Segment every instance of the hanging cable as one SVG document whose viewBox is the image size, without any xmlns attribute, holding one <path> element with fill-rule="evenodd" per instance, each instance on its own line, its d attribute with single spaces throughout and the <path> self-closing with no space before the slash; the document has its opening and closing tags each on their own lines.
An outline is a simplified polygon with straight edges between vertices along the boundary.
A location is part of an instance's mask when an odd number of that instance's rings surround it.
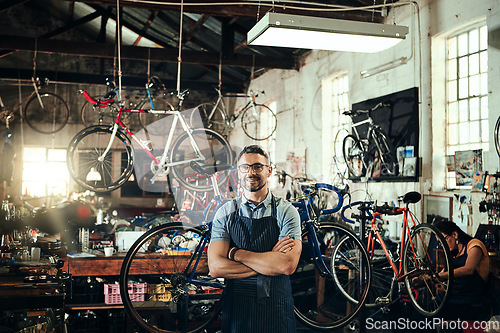
<svg viewBox="0 0 500 333">
<path fill-rule="evenodd" d="M 150 66 L 151 62 L 150 55 L 151 50 L 152 49 L 148 48 L 148 54 L 147 71 L 147 79 L 149 83 L 150 77 Z"/>
<path fill-rule="evenodd" d="M 119 101 L 122 101 L 122 79 L 121 58 L 121 27 L 120 14 L 120 0 L 117 0 L 117 43 L 118 67 L 118 93 Z"/>
<path fill-rule="evenodd" d="M 38 39 L 39 38 L 35 37 L 35 43 L 33 59 L 33 78 L 36 77 L 36 65 L 37 51 L 37 47 Z"/>
<path fill-rule="evenodd" d="M 221 91 L 222 79 L 222 52 L 220 52 L 219 59 L 218 77 L 218 87 L 219 91 Z"/>
<path fill-rule="evenodd" d="M 24 114 L 23 113 L 22 97 L 21 86 L 21 80 L 18 76 L 18 91 L 19 107 L 20 115 Z M 24 133 L 23 118 L 21 115 L 20 119 L 21 127 L 20 131 L 21 133 L 21 151 L 25 152 L 24 151 Z"/>
<path fill-rule="evenodd" d="M 177 83 L 176 90 L 177 88 L 177 93 L 180 94 L 180 88 L 181 68 L 182 59 L 181 56 L 182 45 L 183 31 L 183 16 L 184 2 L 185 1 L 181 0 L 180 17 L 180 23 L 179 44 L 178 60 L 177 77 Z"/>
<path fill-rule="evenodd" d="M 252 62 L 251 71 L 250 80 L 252 81 L 254 78 L 255 61 L 255 54 L 253 54 L 252 57 Z"/>
</svg>

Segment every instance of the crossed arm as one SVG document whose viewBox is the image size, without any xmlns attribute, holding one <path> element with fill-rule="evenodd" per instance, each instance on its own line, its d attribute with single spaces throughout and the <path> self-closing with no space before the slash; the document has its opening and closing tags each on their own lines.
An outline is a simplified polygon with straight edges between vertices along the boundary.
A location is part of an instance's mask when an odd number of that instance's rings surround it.
<svg viewBox="0 0 500 333">
<path fill-rule="evenodd" d="M 286 237 L 278 241 L 271 251 L 259 253 L 240 249 L 234 252 L 234 256 L 233 260 L 228 258 L 229 246 L 229 242 L 225 241 L 211 241 L 208 251 L 208 261 L 210 272 L 213 277 L 219 277 L 233 279 L 245 278 L 259 274 L 274 276 L 284 274 L 291 275 L 296 269 L 302 248 L 302 241 L 296 240 Z"/>
</svg>

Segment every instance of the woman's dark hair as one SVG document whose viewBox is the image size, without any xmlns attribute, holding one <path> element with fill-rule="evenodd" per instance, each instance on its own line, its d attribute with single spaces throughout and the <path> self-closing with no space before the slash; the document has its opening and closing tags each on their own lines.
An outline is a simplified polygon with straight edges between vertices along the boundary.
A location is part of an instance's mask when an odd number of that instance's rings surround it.
<svg viewBox="0 0 500 333">
<path fill-rule="evenodd" d="M 434 226 L 441 232 L 447 235 L 451 236 L 451 234 L 455 231 L 456 231 L 458 235 L 458 239 L 459 243 L 460 243 L 467 246 L 468 242 L 473 238 L 470 236 L 461 229 L 453 222 L 448 220 L 449 221 L 445 220 L 443 221 L 438 221 L 434 223 Z"/>
<path fill-rule="evenodd" d="M 264 156 L 269 162 L 269 158 L 268 155 L 263 149 L 263 148 L 258 145 L 250 145 L 243 148 L 238 157 L 238 162 L 244 154 L 258 154 Z"/>
</svg>

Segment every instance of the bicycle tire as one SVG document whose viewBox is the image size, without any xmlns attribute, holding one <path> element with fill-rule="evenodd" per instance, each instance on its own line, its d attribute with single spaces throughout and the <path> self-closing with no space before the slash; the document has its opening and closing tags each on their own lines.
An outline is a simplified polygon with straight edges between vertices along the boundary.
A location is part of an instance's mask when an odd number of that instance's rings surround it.
<svg viewBox="0 0 500 333">
<path fill-rule="evenodd" d="M 85 127 L 88 127 L 96 125 L 102 125 L 113 124 L 116 118 L 116 114 L 111 107 L 99 108 L 101 107 L 96 107 L 90 102 L 86 101 L 83 105 L 80 112 L 80 116 L 81 120 Z M 98 96 L 94 98 L 97 100 L 103 100 L 105 96 Z"/>
<path fill-rule="evenodd" d="M 224 284 L 217 279 L 209 278 L 206 262 L 206 245 L 203 241 L 203 233 L 200 228 L 184 226 L 180 224 L 174 223 L 159 226 L 148 231 L 137 239 L 128 251 L 122 263 L 120 274 L 120 294 L 127 313 L 133 321 L 148 332 L 162 333 L 179 332 L 188 333 L 201 331 L 212 323 L 220 314 L 223 296 L 221 288 L 207 287 L 206 283 L 210 282 L 223 288 Z M 187 269 L 191 250 L 204 252 L 196 271 Z M 147 283 L 147 293 L 142 301 L 141 295 L 129 295 L 130 289 L 134 290 L 133 283 Z"/>
<path fill-rule="evenodd" d="M 112 127 L 103 125 L 96 125 L 84 129 L 75 135 L 68 146 L 67 153 L 67 163 L 70 174 L 77 184 L 86 189 L 98 192 L 106 192 L 114 190 L 123 185 L 129 178 L 133 171 L 133 166 L 134 154 L 129 137 L 119 129 L 117 132 L 110 150 L 103 161 L 99 161 L 98 158 L 105 150 L 112 134 Z M 114 152 L 121 153 L 121 158 L 111 158 Z M 99 177 L 93 172 L 93 177 L 88 176 L 92 170 L 99 172 Z"/>
<path fill-rule="evenodd" d="M 191 168 L 190 161 L 197 161 L 203 165 L 217 167 L 217 165 L 232 165 L 234 159 L 232 150 L 229 144 L 223 136 L 214 130 L 208 129 L 195 129 L 190 133 L 203 156 L 199 156 L 193 148 L 189 134 L 185 132 L 174 142 L 171 153 L 170 160 L 173 164 L 170 168 L 175 179 L 183 186 L 188 189 L 195 191 L 211 191 L 213 188 L 208 178 L 204 175 L 199 174 Z M 229 174 L 230 170 L 225 170 L 216 172 L 217 181 L 220 187 L 222 185 Z"/>
<path fill-rule="evenodd" d="M 364 149 L 360 141 L 353 135 L 349 134 L 344 138 L 343 143 L 343 156 L 350 174 L 354 177 L 358 178 L 364 176 L 366 171 L 366 167 L 364 157 Z"/>
<path fill-rule="evenodd" d="M 218 132 L 224 136 L 228 135 L 231 129 L 228 117 L 225 111 L 218 105 L 214 108 L 215 105 L 212 103 L 202 103 L 194 108 L 190 115 L 190 123 L 193 128 L 203 127 L 211 129 Z"/>
<path fill-rule="evenodd" d="M 154 123 L 170 115 L 166 114 L 158 114 L 146 112 L 139 114 L 139 121 L 142 128 L 146 130 L 149 134 L 156 135 L 164 135 L 168 130 L 162 125 L 154 125 Z M 154 98 L 153 100 L 154 110 L 151 104 L 149 100 L 148 100 L 141 106 L 141 110 L 152 110 L 171 111 L 175 109 L 171 103 L 164 97 L 162 98 Z"/>
<path fill-rule="evenodd" d="M 430 317 L 438 315 L 445 305 L 450 295 L 453 282 L 453 267 L 451 261 L 451 255 L 445 239 L 439 231 L 433 226 L 429 224 L 420 224 L 411 232 L 411 242 L 407 240 L 404 248 L 403 257 L 403 272 L 406 276 L 404 281 L 407 289 L 408 295 L 415 309 L 422 315 L 426 317 Z M 438 277 L 439 272 L 443 269 L 448 272 L 448 277 L 443 280 Z M 437 256 L 441 252 L 441 257 Z"/>
<path fill-rule="evenodd" d="M 37 96 L 36 92 L 28 101 L 23 111 L 23 117 L 27 124 L 34 130 L 40 133 L 47 134 L 52 134 L 58 132 L 67 124 L 69 117 L 69 109 L 64 99 L 56 94 L 50 93 L 41 93 Z M 40 101 L 38 98 L 39 95 Z"/>
<path fill-rule="evenodd" d="M 277 126 L 277 118 L 275 114 L 267 105 L 261 104 L 256 104 L 253 106 L 251 105 L 243 111 L 241 118 L 241 123 L 244 133 L 250 138 L 254 140 L 259 141 L 265 140 L 272 136 L 276 130 Z"/>
<path fill-rule="evenodd" d="M 370 251 L 371 279 L 371 284 L 365 303 L 365 308 L 378 308 L 392 300 L 391 295 L 393 281 L 395 276 L 391 266 L 385 254 L 378 254 L 374 252 L 374 257 Z M 357 254 L 343 250 L 343 243 L 350 240 L 346 237 L 336 245 L 333 253 L 333 257 L 348 262 L 353 258 L 357 261 Z M 336 269 L 337 265 L 332 265 L 332 273 L 336 282 L 344 296 L 354 303 L 358 303 L 358 300 L 352 297 L 350 293 L 346 291 L 339 278 L 339 273 Z"/>
<path fill-rule="evenodd" d="M 495 125 L 494 134 L 494 141 L 497 154 L 500 158 L 500 132 L 499 134 L 500 128 L 500 117 L 498 117 Z"/>
<path fill-rule="evenodd" d="M 368 255 L 364 246 L 351 230 L 343 226 L 332 223 L 321 223 L 314 236 L 307 231 L 302 234 L 303 250 L 296 271 L 291 275 L 292 291 L 294 299 L 295 313 L 300 322 L 313 329 L 329 331 L 343 327 L 353 321 L 363 306 L 370 287 L 371 269 Z M 351 283 L 353 298 L 360 300 L 356 304 L 344 297 L 332 275 L 322 276 L 318 268 L 314 263 L 313 254 L 308 251 L 310 242 L 318 241 L 321 255 L 328 269 L 332 270 L 332 265 L 339 265 L 338 269 L 340 272 L 340 265 L 345 264 L 333 256 L 333 249 L 342 238 L 348 238 L 349 242 L 343 244 L 351 246 L 351 250 L 358 254 L 359 262 L 350 261 L 353 266 L 345 267 L 342 279 L 345 283 Z"/>
<path fill-rule="evenodd" d="M 382 165 L 381 172 L 391 176 L 397 175 L 397 168 L 398 164 L 396 162 L 395 151 L 392 144 L 387 135 L 383 130 L 379 129 L 375 129 L 372 134 L 374 141 L 380 143 L 377 145 L 377 149 Z"/>
</svg>

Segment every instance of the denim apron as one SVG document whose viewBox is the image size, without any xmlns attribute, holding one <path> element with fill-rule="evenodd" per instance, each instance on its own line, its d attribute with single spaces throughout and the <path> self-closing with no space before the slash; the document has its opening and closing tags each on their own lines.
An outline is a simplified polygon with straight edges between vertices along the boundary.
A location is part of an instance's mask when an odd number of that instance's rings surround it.
<svg viewBox="0 0 500 333">
<path fill-rule="evenodd" d="M 268 276 L 260 274 L 254 277 L 239 279 L 226 279 L 226 285 L 222 313 L 222 333 L 287 333 L 296 332 L 293 301 L 290 281 L 288 275 Z M 229 231 L 231 238 L 231 247 L 235 246 L 241 249 L 257 252 L 270 252 L 278 240 L 280 232 L 277 220 L 276 198 L 272 196 L 271 201 L 272 215 L 258 219 L 241 216 L 239 210 L 241 199 L 234 201 L 236 209 L 229 221 Z"/>
</svg>

